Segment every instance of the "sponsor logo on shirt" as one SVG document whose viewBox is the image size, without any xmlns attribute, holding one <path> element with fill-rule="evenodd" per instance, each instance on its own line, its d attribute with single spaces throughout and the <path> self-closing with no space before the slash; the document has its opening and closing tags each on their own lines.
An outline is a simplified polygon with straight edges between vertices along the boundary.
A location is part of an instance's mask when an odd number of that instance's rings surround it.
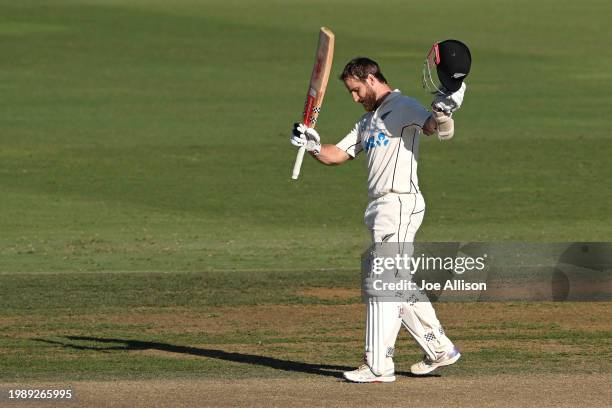
<svg viewBox="0 0 612 408">
<path fill-rule="evenodd" d="M 386 134 L 380 131 L 377 135 L 373 135 L 368 138 L 365 142 L 364 149 L 367 152 L 371 149 L 379 147 L 385 147 L 389 144 L 389 140 Z"/>
</svg>

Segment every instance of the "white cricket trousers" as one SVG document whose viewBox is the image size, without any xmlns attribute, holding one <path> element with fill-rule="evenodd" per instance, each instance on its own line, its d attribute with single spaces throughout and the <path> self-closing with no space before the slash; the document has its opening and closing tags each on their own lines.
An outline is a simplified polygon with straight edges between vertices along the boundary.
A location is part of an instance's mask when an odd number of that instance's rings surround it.
<svg viewBox="0 0 612 408">
<path fill-rule="evenodd" d="M 398 302 L 369 301 L 366 307 L 366 325 L 365 348 L 366 362 L 375 374 L 384 375 L 394 371 L 393 357 L 395 344 L 401 325 L 405 327 L 429 358 L 434 359 L 441 353 L 454 346 L 444 332 L 433 307 L 425 294 L 421 293 L 416 297 L 411 297 L 408 301 Z M 405 194 L 389 193 L 370 202 L 365 210 L 365 223 L 371 233 L 373 243 L 390 242 L 412 243 L 422 222 L 425 210 L 425 203 L 421 194 Z M 404 251 L 408 256 L 412 256 L 412 245 L 404 245 Z"/>
</svg>

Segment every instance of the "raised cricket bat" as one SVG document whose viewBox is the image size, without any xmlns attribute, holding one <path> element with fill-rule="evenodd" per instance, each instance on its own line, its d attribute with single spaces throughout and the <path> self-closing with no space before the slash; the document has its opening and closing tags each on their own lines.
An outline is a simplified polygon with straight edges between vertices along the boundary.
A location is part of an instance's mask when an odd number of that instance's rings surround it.
<svg viewBox="0 0 612 408">
<path fill-rule="evenodd" d="M 334 48 L 334 35 L 332 31 L 325 27 L 321 27 L 320 31 L 317 51 L 306 99 L 303 116 L 303 122 L 306 126 L 314 128 L 320 111 L 328 81 L 332 64 Z M 292 178 L 294 180 L 298 179 L 305 151 L 305 147 L 301 147 L 298 151 L 293 169 Z"/>
</svg>

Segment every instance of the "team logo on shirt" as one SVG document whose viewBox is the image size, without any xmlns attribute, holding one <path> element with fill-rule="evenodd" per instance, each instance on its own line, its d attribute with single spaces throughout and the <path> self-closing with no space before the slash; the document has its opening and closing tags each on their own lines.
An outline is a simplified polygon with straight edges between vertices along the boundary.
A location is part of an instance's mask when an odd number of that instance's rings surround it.
<svg viewBox="0 0 612 408">
<path fill-rule="evenodd" d="M 386 134 L 382 132 L 378 131 L 380 132 L 375 136 L 375 135 L 370 136 L 365 142 L 364 149 L 367 153 L 370 149 L 380 147 L 385 147 L 389 144 L 389 140 Z"/>
</svg>

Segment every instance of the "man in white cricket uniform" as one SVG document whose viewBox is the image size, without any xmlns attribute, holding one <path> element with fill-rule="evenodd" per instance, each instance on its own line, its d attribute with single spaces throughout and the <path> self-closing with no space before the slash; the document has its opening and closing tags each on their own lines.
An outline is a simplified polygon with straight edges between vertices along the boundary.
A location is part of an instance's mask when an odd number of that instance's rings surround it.
<svg viewBox="0 0 612 408">
<path fill-rule="evenodd" d="M 369 203 L 365 212 L 365 222 L 370 231 L 373 243 L 390 242 L 412 243 L 423 219 L 426 204 L 420 192 L 417 173 L 419 145 L 419 139 L 422 132 L 428 135 L 435 133 L 438 126 L 435 116 L 415 100 L 391 89 L 376 63 L 368 58 L 356 58 L 347 64 L 340 78 L 355 101 L 362 104 L 366 111 L 350 133 L 335 145 L 320 143 L 320 138 L 316 131 L 301 124 L 295 124 L 291 142 L 296 146 L 305 146 L 312 156 L 323 164 L 332 165 L 343 163 L 364 151 L 368 174 L 368 187 Z M 411 367 L 413 374 L 426 374 L 439 367 L 454 364 L 461 355 L 445 334 L 432 306 L 426 296 L 420 295 L 401 302 L 368 301 L 366 315 L 365 364 L 355 370 L 344 373 L 345 379 L 355 382 L 391 382 L 395 380 L 393 358 L 395 341 L 402 325 L 407 329 L 425 353 L 425 358 Z M 458 108 L 463 98 L 459 102 L 454 108 Z"/>
</svg>

